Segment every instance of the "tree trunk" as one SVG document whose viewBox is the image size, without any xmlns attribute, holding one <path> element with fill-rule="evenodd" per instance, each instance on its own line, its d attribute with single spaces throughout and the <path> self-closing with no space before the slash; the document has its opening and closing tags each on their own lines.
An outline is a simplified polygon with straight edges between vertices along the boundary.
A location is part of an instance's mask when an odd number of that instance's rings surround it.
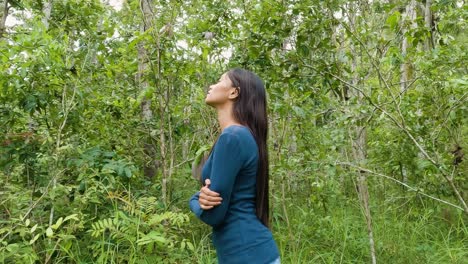
<svg viewBox="0 0 468 264">
<path fill-rule="evenodd" d="M 425 9 L 424 8 L 425 22 L 425 26 L 428 30 L 429 32 L 429 36 L 426 38 L 425 43 L 425 49 L 426 51 L 430 50 L 434 47 L 433 38 L 433 15 L 431 10 L 432 0 L 426 0 Z"/>
<path fill-rule="evenodd" d="M 53 0 L 50 0 L 45 3 L 42 12 L 43 10 L 43 16 L 42 21 L 46 29 L 46 31 L 49 27 L 49 22 L 51 14 L 53 4 Z"/>
<path fill-rule="evenodd" d="M 6 31 L 6 20 L 8 16 L 10 5 L 9 7 L 8 0 L 4 0 L 3 11 L 3 13 L 0 22 L 0 39 L 3 38 L 4 35 Z"/>
<path fill-rule="evenodd" d="M 366 222 L 369 242 L 369 246 L 371 255 L 372 263 L 376 264 L 375 240 L 373 235 L 372 218 L 371 213 L 369 205 L 369 196 L 367 180 L 366 172 L 360 170 L 357 179 L 357 186 L 358 196 L 362 207 Z M 354 130 L 355 134 L 355 137 L 352 143 L 353 147 L 353 154 L 356 164 L 361 164 L 365 161 L 367 154 L 366 155 L 367 143 L 367 134 L 366 127 L 360 126 L 356 126 Z"/>
<path fill-rule="evenodd" d="M 409 46 L 408 38 L 405 36 L 407 29 L 404 25 L 402 31 L 403 38 L 401 47 L 401 51 L 403 59 L 404 60 L 400 66 L 400 73 L 401 71 L 400 80 L 400 92 L 404 92 L 407 89 L 410 78 L 411 80 L 412 64 L 408 63 L 406 57 Z M 414 22 L 416 17 L 416 4 L 415 0 L 411 0 L 409 4 L 406 7 L 405 13 L 403 15 L 403 23 L 406 19 L 410 19 L 411 27 L 415 26 Z M 401 170 L 402 180 L 403 184 L 408 182 L 407 170 L 404 164 L 401 164 L 400 170 Z"/>
<path fill-rule="evenodd" d="M 99 64 L 98 57 L 98 48 L 100 43 L 97 40 L 97 42 L 93 44 L 93 48 L 92 48 L 90 57 L 91 64 L 95 66 L 96 67 L 98 67 L 98 62 Z M 103 28 L 103 18 L 100 18 L 97 25 L 97 32 L 101 32 Z M 114 91 L 111 92 L 114 93 Z"/>
<path fill-rule="evenodd" d="M 144 41 L 137 44 L 138 58 L 138 72 L 137 77 L 140 87 L 141 91 L 145 91 L 149 88 L 149 83 L 145 76 L 148 70 L 148 56 Z M 144 143 L 144 152 L 147 157 L 151 160 L 145 164 L 144 169 L 144 175 L 149 178 L 154 177 L 157 173 L 158 163 L 156 157 L 156 150 L 150 136 L 148 136 Z M 152 15 L 151 8 L 152 0 L 141 0 L 140 5 L 143 15 L 143 21 L 140 27 L 141 34 L 145 32 L 152 27 Z M 151 109 L 151 100 L 147 98 L 143 98 L 140 106 L 142 118 L 145 124 L 149 123 L 153 118 L 153 113 Z"/>
<path fill-rule="evenodd" d="M 400 80 L 400 89 L 402 92 L 406 90 L 408 86 L 408 80 L 411 79 L 411 64 L 407 62 L 406 56 L 409 45 L 408 39 L 405 35 L 407 31 L 406 27 L 403 25 L 402 35 L 404 36 L 401 47 L 401 51 L 404 62 L 401 64 L 400 69 L 401 73 Z M 406 10 L 403 16 L 403 23 L 406 19 L 410 19 L 412 29 L 415 25 L 414 21 L 416 18 L 416 4 L 415 0 L 411 0 L 409 4 L 406 6 Z"/>
<path fill-rule="evenodd" d="M 357 178 L 357 188 L 359 200 L 361 204 L 365 218 L 367 228 L 369 243 L 370 254 L 372 262 L 372 264 L 376 264 L 375 239 L 374 241 L 371 212 L 369 205 L 369 194 L 368 190 L 367 177 L 365 171 L 359 171 Z M 352 131 L 352 143 L 353 159 L 356 164 L 361 164 L 365 163 L 367 156 L 367 130 L 364 124 L 362 123 L 365 117 L 359 115 L 358 122 Z M 358 63 L 357 61 L 358 55 L 355 46 L 351 45 L 352 62 L 351 69 L 353 76 L 352 85 L 356 87 L 359 85 L 357 67 Z M 349 18 L 350 28 L 354 31 L 356 31 L 356 24 L 355 16 L 357 11 L 353 4 L 350 3 L 349 14 Z M 355 90 L 352 90 L 352 96 L 358 97 L 357 104 L 364 104 L 365 102 L 363 95 Z M 362 16 L 364 11 L 364 10 L 360 10 Z"/>
<path fill-rule="evenodd" d="M 52 1 L 54 0 L 50 0 L 45 3 L 45 4 L 42 11 L 43 12 L 43 16 L 42 21 L 46 29 L 47 30 L 49 26 L 49 21 L 51 13 L 52 7 Z M 60 128 L 59 127 L 59 132 L 57 138 L 56 149 L 60 148 L 61 142 L 61 133 L 66 122 L 66 117 L 65 117 L 63 122 Z M 34 131 L 35 123 L 32 114 L 29 116 L 29 120 L 28 124 L 30 131 Z M 55 207 L 52 203 L 52 206 L 49 217 L 49 225 L 50 227 L 53 223 L 54 217 L 54 211 Z M 66 87 L 63 88 L 62 101 L 62 106 L 66 106 Z M 57 177 L 54 177 L 53 180 L 52 188 L 55 189 L 57 185 Z M 50 255 L 46 258 L 46 263 L 50 259 Z M 66 109 L 62 110 L 66 111 Z"/>
<path fill-rule="evenodd" d="M 138 67 L 138 77 L 140 85 L 141 90 L 145 91 L 149 86 L 148 80 L 144 76 L 148 69 L 148 55 L 145 47 L 145 43 L 143 41 L 138 44 L 138 58 L 139 62 Z M 144 18 L 143 24 L 140 27 L 141 33 L 145 33 L 152 25 L 150 6 L 151 0 L 141 0 L 141 6 Z M 153 116 L 151 108 L 151 103 L 150 99 L 144 98 L 141 103 L 142 115 L 144 121 L 150 121 Z"/>
</svg>

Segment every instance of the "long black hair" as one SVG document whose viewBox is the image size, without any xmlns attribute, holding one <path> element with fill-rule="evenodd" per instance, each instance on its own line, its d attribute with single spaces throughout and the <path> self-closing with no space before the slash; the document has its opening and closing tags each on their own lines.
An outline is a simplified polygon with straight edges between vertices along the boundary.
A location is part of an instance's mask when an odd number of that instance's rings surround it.
<svg viewBox="0 0 468 264">
<path fill-rule="evenodd" d="M 256 181 L 256 215 L 265 226 L 269 227 L 269 164 L 267 144 L 268 130 L 267 108 L 266 93 L 263 81 L 255 74 L 249 71 L 242 69 L 236 68 L 229 71 L 227 74 L 234 87 L 238 89 L 238 96 L 233 106 L 233 114 L 236 121 L 250 129 L 255 139 L 258 146 L 259 156 L 259 160 Z"/>
</svg>

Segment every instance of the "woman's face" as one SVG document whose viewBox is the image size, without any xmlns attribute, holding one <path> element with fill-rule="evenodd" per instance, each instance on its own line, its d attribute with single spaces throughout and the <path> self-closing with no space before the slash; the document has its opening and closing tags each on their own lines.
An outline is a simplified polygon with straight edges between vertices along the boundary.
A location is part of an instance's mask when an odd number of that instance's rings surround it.
<svg viewBox="0 0 468 264">
<path fill-rule="evenodd" d="M 210 86 L 205 101 L 208 105 L 212 106 L 221 105 L 237 97 L 237 93 L 235 88 L 233 86 L 232 82 L 229 78 L 227 73 L 224 73 L 221 77 L 218 82 Z"/>
</svg>

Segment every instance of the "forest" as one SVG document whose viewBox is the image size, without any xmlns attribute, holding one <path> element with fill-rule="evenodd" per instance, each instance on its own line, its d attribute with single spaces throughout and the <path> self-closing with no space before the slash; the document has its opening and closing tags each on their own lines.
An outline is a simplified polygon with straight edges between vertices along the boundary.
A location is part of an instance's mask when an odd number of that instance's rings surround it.
<svg viewBox="0 0 468 264">
<path fill-rule="evenodd" d="M 212 146 L 220 132 L 215 111 L 203 102 L 209 87 L 227 70 L 237 67 L 252 70 L 264 80 L 268 96 L 271 230 L 280 251 L 282 263 L 468 263 L 468 165 L 466 153 L 468 146 L 468 4 L 463 0 L 55 0 L 0 0 L 0 263 L 216 263 L 216 253 L 211 242 L 211 228 L 196 218 L 189 210 L 188 200 L 201 186 L 192 176 L 192 167 Z"/>
</svg>

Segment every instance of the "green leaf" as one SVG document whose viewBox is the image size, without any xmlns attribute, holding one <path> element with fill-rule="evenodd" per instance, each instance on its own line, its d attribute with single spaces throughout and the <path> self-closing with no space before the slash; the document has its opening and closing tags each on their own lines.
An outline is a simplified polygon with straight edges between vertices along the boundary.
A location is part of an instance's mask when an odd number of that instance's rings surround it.
<svg viewBox="0 0 468 264">
<path fill-rule="evenodd" d="M 192 251 L 195 251 L 194 245 L 190 242 L 188 240 L 186 243 L 188 248 Z"/>
<path fill-rule="evenodd" d="M 46 231 L 46 236 L 48 237 L 52 237 L 54 233 L 51 227 L 48 227 Z"/>
<path fill-rule="evenodd" d="M 52 227 L 54 230 L 58 229 L 63 222 L 63 217 L 60 217 L 54 225 L 52 225 Z"/>
<path fill-rule="evenodd" d="M 125 167 L 124 172 L 125 172 L 125 176 L 128 178 L 131 178 L 132 174 L 132 173 L 129 167 Z"/>
<path fill-rule="evenodd" d="M 30 245 L 34 243 L 40 236 L 42 234 L 37 234 L 33 237 L 35 238 L 32 238 L 29 242 Z"/>
<path fill-rule="evenodd" d="M 6 247 L 7 251 L 12 252 L 17 252 L 19 249 L 20 248 L 18 244 L 14 243 L 15 244 L 10 244 Z"/>
<path fill-rule="evenodd" d="M 13 0 L 6 0 L 11 6 L 16 8 L 17 9 L 23 10 L 25 9 L 24 5 L 21 4 L 21 1 Z"/>
<path fill-rule="evenodd" d="M 301 117 L 302 118 L 306 117 L 305 116 L 305 113 L 303 109 L 297 106 L 294 106 L 292 107 L 297 116 Z"/>
<path fill-rule="evenodd" d="M 34 232 L 36 229 L 38 225 L 39 224 L 36 224 L 31 228 L 30 233 L 34 233 Z"/>
<path fill-rule="evenodd" d="M 137 244 L 139 245 L 143 245 L 154 242 L 157 242 L 161 244 L 166 244 L 167 242 L 167 240 L 163 235 L 156 231 L 151 231 L 151 232 L 145 235 L 138 240 L 137 239 Z"/>
<path fill-rule="evenodd" d="M 397 11 L 395 11 L 392 15 L 387 18 L 386 23 L 390 28 L 395 29 L 396 29 L 399 23 L 401 17 L 401 13 Z"/>
<path fill-rule="evenodd" d="M 66 217 L 65 216 L 64 222 L 65 222 L 71 219 L 78 221 L 79 221 L 78 214 L 74 214 L 70 215 Z"/>
</svg>

